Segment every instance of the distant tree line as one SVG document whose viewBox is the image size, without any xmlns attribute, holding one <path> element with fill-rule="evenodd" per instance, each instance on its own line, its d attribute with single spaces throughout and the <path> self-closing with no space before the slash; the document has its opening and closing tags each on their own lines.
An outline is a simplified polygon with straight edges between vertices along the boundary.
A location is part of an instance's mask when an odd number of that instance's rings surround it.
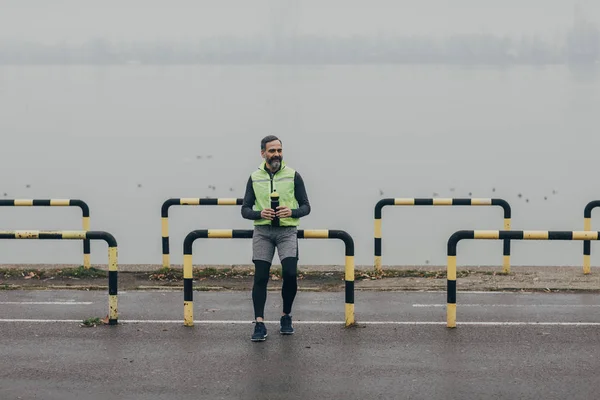
<svg viewBox="0 0 600 400">
<path fill-rule="evenodd" d="M 216 37 L 187 42 L 113 42 L 103 39 L 95 39 L 78 46 L 66 44 L 47 45 L 22 41 L 0 41 L 0 64 L 129 64 L 133 63 L 150 64 L 258 64 L 262 63 L 303 64 L 425 63 L 448 64 L 540 64 L 593 63 L 600 62 L 600 31 L 593 25 L 589 24 L 572 30 L 562 39 L 550 40 L 537 36 L 525 36 L 518 38 L 497 36 L 486 34 L 467 34 L 438 39 L 422 36 L 390 37 L 386 36 L 372 37 L 360 36 L 346 37 L 300 36 L 278 37 L 273 36 L 255 37 Z"/>
</svg>

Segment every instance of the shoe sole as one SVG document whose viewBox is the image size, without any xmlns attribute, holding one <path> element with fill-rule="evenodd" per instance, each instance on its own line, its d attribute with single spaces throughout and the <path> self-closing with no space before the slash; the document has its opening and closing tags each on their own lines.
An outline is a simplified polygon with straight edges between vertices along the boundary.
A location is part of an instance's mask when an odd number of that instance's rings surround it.
<svg viewBox="0 0 600 400">
<path fill-rule="evenodd" d="M 290 335 L 294 334 L 295 331 L 289 332 L 284 332 L 280 331 L 280 334 L 283 335 Z"/>
<path fill-rule="evenodd" d="M 251 341 L 256 342 L 265 341 L 268 335 L 266 335 L 262 338 L 258 339 L 251 338 Z"/>
</svg>

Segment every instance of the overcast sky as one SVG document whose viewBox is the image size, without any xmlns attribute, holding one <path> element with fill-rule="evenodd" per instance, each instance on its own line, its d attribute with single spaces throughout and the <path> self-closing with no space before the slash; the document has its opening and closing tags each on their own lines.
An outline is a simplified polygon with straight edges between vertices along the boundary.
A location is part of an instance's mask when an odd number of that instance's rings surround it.
<svg viewBox="0 0 600 400">
<path fill-rule="evenodd" d="M 80 42 L 99 37 L 116 41 L 193 39 L 220 34 L 247 35 L 284 31 L 300 34 L 352 35 L 359 34 L 411 34 L 446 35 L 452 33 L 473 33 L 482 32 L 515 35 L 536 33 L 546 37 L 563 34 L 572 24 L 575 4 L 582 4 L 587 18 L 598 24 L 600 17 L 600 0 L 329 0 L 171 0 L 0 0 L 0 40 L 13 39 L 48 43 L 67 42 Z"/>
</svg>

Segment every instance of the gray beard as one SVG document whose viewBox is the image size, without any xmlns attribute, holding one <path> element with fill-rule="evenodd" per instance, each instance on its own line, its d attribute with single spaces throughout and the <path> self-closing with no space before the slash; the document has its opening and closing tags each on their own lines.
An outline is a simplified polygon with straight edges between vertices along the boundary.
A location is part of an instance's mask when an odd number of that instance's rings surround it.
<svg viewBox="0 0 600 400">
<path fill-rule="evenodd" d="M 274 160 L 269 163 L 269 164 L 273 170 L 278 170 L 280 168 L 281 164 L 282 163 L 278 160 Z"/>
</svg>

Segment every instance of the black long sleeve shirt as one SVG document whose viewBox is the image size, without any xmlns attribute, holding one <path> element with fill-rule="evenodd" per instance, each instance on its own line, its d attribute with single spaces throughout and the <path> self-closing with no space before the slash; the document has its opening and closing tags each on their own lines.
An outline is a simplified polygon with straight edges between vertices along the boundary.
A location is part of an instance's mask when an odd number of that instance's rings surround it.
<svg viewBox="0 0 600 400">
<path fill-rule="evenodd" d="M 298 208 L 290 210 L 292 213 L 291 218 L 300 218 L 309 214 L 311 209 L 304 182 L 300 174 L 296 170 L 294 177 L 294 195 L 299 205 Z M 252 183 L 251 176 L 247 183 L 246 189 L 241 210 L 242 217 L 251 220 L 256 220 L 261 219 L 261 211 L 254 210 L 253 208 L 256 199 Z"/>
</svg>

